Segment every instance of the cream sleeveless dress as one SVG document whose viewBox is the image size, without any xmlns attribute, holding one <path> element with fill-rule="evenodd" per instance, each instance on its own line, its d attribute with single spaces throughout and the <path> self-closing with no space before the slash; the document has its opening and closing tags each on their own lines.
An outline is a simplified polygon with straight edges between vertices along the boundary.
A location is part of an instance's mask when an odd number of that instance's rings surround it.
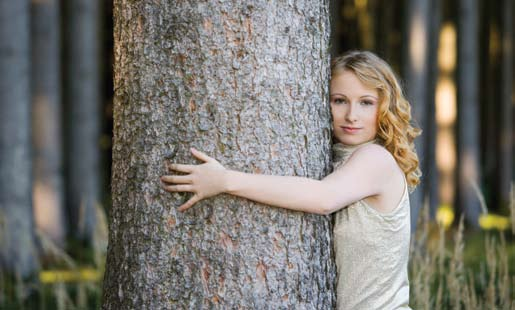
<svg viewBox="0 0 515 310">
<path fill-rule="evenodd" d="M 381 213 L 362 200 L 353 203 L 335 213 L 335 222 L 333 230 L 335 253 L 337 269 L 337 309 L 367 310 L 380 309 L 409 309 L 409 287 L 407 267 L 409 255 L 410 233 L 410 209 L 407 184 L 406 183 L 402 198 L 394 210 L 388 213 Z M 358 147 L 375 142 L 371 141 L 360 145 L 351 147 L 338 143 L 333 146 L 333 161 L 335 170 L 346 162 Z"/>
</svg>

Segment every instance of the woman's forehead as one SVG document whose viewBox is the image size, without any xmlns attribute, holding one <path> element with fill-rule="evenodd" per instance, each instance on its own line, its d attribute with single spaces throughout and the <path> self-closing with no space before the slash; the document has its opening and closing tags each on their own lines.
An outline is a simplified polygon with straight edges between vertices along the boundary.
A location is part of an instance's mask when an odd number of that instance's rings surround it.
<svg viewBox="0 0 515 310">
<path fill-rule="evenodd" d="M 377 97 L 378 95 L 378 91 L 376 88 L 366 84 L 361 81 L 357 75 L 350 71 L 344 71 L 340 73 L 332 76 L 331 83 L 331 93 L 336 92 L 352 93 L 352 94 L 356 93 L 365 94 Z"/>
</svg>

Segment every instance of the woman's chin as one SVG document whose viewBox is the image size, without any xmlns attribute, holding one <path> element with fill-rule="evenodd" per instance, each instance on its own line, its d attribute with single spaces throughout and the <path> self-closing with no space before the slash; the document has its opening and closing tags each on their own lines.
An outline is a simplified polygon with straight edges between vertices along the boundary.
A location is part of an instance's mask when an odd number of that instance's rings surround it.
<svg viewBox="0 0 515 310">
<path fill-rule="evenodd" d="M 337 141 L 342 144 L 351 146 L 356 145 L 358 145 L 369 141 L 370 140 L 366 140 L 359 137 L 337 137 Z"/>
</svg>

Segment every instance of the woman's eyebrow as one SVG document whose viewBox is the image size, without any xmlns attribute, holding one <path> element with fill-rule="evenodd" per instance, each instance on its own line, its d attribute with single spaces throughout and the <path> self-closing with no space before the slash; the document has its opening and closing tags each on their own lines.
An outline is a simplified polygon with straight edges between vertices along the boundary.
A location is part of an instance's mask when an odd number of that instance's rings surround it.
<svg viewBox="0 0 515 310">
<path fill-rule="evenodd" d="M 365 95 L 360 97 L 361 98 L 367 98 L 368 97 L 373 99 L 378 100 L 378 98 L 372 95 Z"/>
<path fill-rule="evenodd" d="M 330 96 L 338 95 L 346 97 L 344 94 L 340 93 L 331 93 Z"/>
</svg>

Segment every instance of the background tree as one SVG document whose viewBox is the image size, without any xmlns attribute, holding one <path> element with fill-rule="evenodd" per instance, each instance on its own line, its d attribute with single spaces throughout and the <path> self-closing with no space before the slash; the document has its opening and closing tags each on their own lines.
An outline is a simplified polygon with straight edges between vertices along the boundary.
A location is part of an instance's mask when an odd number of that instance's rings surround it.
<svg viewBox="0 0 515 310">
<path fill-rule="evenodd" d="M 31 54 L 31 70 L 32 103 L 33 170 L 34 178 L 33 182 L 34 190 L 34 210 L 37 226 L 59 245 L 64 245 L 65 234 L 66 230 L 64 203 L 64 192 L 63 175 L 61 94 L 60 53 L 60 9 L 58 0 L 50 0 L 48 1 L 32 1 L 31 6 L 31 35 L 32 39 Z"/>
<path fill-rule="evenodd" d="M 0 268 L 7 274 L 16 275 L 26 278 L 36 275 L 38 268 L 34 232 L 34 223 L 32 209 L 32 202 L 30 128 L 30 52 L 29 48 L 30 38 L 30 8 L 28 0 L 13 1 L 1 0 L 0 5 L 0 81 L 0 208 Z"/>
<path fill-rule="evenodd" d="M 513 119 L 514 115 L 513 110 L 513 85 L 514 79 L 513 72 L 513 37 L 514 33 L 513 28 L 513 1 L 509 0 L 504 0 L 502 3 L 502 10 L 501 51 L 502 55 L 501 60 L 502 64 L 501 69 L 501 76 L 500 91 L 501 99 L 498 101 L 500 105 L 499 112 L 499 122 L 500 126 L 499 135 L 498 169 L 499 173 L 499 191 L 497 196 L 499 197 L 499 207 L 505 207 L 509 205 L 510 201 L 510 192 L 512 184 L 513 174 L 513 157 L 512 146 L 514 134 Z"/>
<path fill-rule="evenodd" d="M 479 67 L 478 46 L 478 5 L 476 0 L 458 0 L 458 13 L 460 17 L 458 25 L 458 77 L 457 81 L 458 89 L 458 165 L 458 203 L 459 209 L 464 215 L 469 224 L 473 227 L 479 227 L 478 220 L 481 210 L 477 192 L 473 187 L 479 187 L 480 174 L 479 163 L 479 94 L 478 90 L 479 82 L 478 71 Z"/>
<path fill-rule="evenodd" d="M 440 184 L 439 180 L 440 176 L 438 170 L 436 158 L 437 151 L 436 144 L 438 129 L 436 117 L 436 92 L 438 76 L 438 59 L 439 41 L 442 19 L 442 4 L 441 0 L 431 0 L 429 10 L 429 24 L 428 29 L 429 33 L 428 50 L 428 81 L 426 93 L 427 99 L 427 107 L 425 115 L 426 128 L 422 129 L 426 132 L 425 136 L 425 154 L 426 158 L 424 175 L 423 179 L 425 183 L 425 198 L 423 202 L 428 204 L 430 216 L 433 220 L 436 216 L 437 210 L 439 206 L 439 188 Z"/>
<path fill-rule="evenodd" d="M 66 27 L 64 31 L 64 104 L 67 122 L 65 127 L 66 151 L 67 205 L 70 233 L 73 238 L 87 243 L 91 242 L 96 223 L 96 204 L 100 204 L 100 178 L 99 174 L 100 156 L 99 146 L 100 130 L 100 104 L 101 100 L 100 79 L 100 30 L 101 22 L 100 0 L 71 0 L 63 2 L 64 8 L 64 18 Z"/>
<path fill-rule="evenodd" d="M 330 119 L 328 99 L 329 64 L 328 60 L 329 16 L 327 0 L 294 3 L 261 1 L 178 2 L 158 1 L 150 3 L 119 0 L 114 3 L 115 75 L 113 174 L 109 246 L 104 284 L 104 309 L 138 308 L 194 308 L 218 306 L 225 308 L 310 308 L 327 309 L 334 306 L 334 289 L 335 269 L 332 258 L 329 217 L 271 208 L 230 196 L 223 196 L 201 202 L 186 213 L 178 213 L 174 207 L 185 201 L 187 195 L 166 193 L 161 188 L 159 176 L 166 173 L 166 159 L 175 162 L 194 162 L 188 149 L 193 146 L 215 157 L 229 168 L 247 172 L 304 176 L 320 179 L 330 171 Z"/>
<path fill-rule="evenodd" d="M 431 81 L 431 77 L 430 73 L 434 70 L 435 62 L 429 62 L 432 58 L 429 44 L 434 42 L 431 38 L 431 19 L 432 5 L 430 0 L 414 0 L 406 2 L 406 12 L 405 17 L 407 17 L 405 34 L 406 38 L 405 50 L 404 79 L 406 83 L 405 90 L 412 107 L 412 117 L 417 126 L 423 129 L 421 136 L 415 140 L 416 151 L 419 158 L 419 165 L 424 174 L 421 179 L 421 183 L 414 192 L 410 195 L 411 207 L 411 223 L 412 231 L 416 231 L 416 224 L 419 212 L 427 195 L 428 184 L 426 174 L 429 161 L 427 156 L 429 140 L 428 135 L 431 130 L 427 127 L 432 119 L 428 119 L 427 114 L 430 106 L 434 106 L 434 102 L 429 102 L 431 92 L 434 92 L 434 81 Z"/>
</svg>

